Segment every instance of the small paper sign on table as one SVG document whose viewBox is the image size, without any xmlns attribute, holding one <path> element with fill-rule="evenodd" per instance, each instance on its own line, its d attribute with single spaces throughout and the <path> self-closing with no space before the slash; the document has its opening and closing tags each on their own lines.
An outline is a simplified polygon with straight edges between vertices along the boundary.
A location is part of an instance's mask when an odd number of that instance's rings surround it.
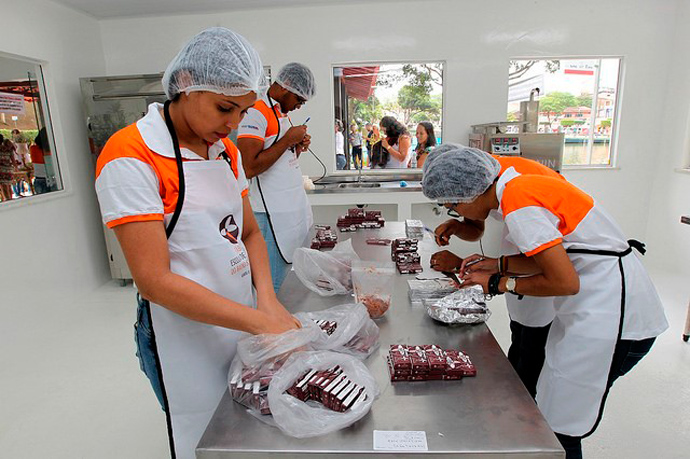
<svg viewBox="0 0 690 459">
<path fill-rule="evenodd" d="M 425 431 L 383 431 L 373 430 L 373 449 L 385 451 L 428 451 L 427 439 Z"/>
</svg>

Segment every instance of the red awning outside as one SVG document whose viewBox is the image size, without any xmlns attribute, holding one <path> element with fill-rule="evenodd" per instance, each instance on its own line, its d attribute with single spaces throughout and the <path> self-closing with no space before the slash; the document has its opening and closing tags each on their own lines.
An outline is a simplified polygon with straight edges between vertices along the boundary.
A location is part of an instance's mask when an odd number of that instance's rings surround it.
<svg viewBox="0 0 690 459">
<path fill-rule="evenodd" d="M 346 93 L 349 97 L 358 99 L 364 101 L 368 100 L 373 94 L 376 84 L 379 69 L 379 65 L 374 67 L 343 67 L 341 79 L 345 88 Z"/>
<path fill-rule="evenodd" d="M 17 94 L 22 94 L 27 102 L 33 102 L 34 99 L 40 99 L 39 87 L 35 81 L 10 81 L 8 82 L 0 82 L 0 92 L 3 92 Z"/>
</svg>

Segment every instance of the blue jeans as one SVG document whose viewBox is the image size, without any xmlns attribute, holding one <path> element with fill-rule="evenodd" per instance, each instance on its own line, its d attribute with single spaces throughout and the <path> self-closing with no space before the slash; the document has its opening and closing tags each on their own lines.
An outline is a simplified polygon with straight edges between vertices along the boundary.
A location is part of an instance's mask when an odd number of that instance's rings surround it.
<svg viewBox="0 0 690 459">
<path fill-rule="evenodd" d="M 336 166 L 337 170 L 344 170 L 347 162 L 345 155 L 337 154 L 336 157 Z"/>
<path fill-rule="evenodd" d="M 270 269 L 275 293 L 278 292 L 286 276 L 287 276 L 290 265 L 284 261 L 280 253 L 266 213 L 264 212 L 255 212 L 254 214 L 261 232 L 265 240 L 269 257 Z"/>
<path fill-rule="evenodd" d="M 158 361 L 154 343 L 153 332 L 150 321 L 150 303 L 144 299 L 137 293 L 137 319 L 134 325 L 136 349 L 136 356 L 138 357 L 141 369 L 150 381 L 152 388 L 163 410 L 165 410 L 164 406 L 163 395 L 158 370 Z"/>
</svg>

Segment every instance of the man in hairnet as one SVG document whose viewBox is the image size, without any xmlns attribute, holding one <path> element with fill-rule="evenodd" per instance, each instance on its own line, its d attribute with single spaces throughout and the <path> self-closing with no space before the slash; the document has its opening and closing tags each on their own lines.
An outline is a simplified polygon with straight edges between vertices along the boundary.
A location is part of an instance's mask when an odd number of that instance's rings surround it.
<svg viewBox="0 0 690 459">
<path fill-rule="evenodd" d="M 250 200 L 268 248 L 274 289 L 278 291 L 285 277 L 295 249 L 304 245 L 313 221 L 311 209 L 304 189 L 299 160 L 300 154 L 308 149 L 311 140 L 306 125 L 293 126 L 287 114 L 292 111 L 298 109 L 315 95 L 314 75 L 304 64 L 290 62 L 279 71 L 275 81 L 253 107 L 249 109 L 238 130 L 238 145 L 247 177 L 251 179 L 250 190 Z"/>
<path fill-rule="evenodd" d="M 615 380 L 629 372 L 650 350 L 655 340 L 668 326 L 661 302 L 649 277 L 633 249 L 644 253 L 644 244 L 626 238 L 617 224 L 593 198 L 566 181 L 558 178 L 537 175 L 521 174 L 511 167 L 501 174 L 499 161 L 480 150 L 458 146 L 425 163 L 422 185 L 425 196 L 472 220 L 484 221 L 492 211 L 498 213 L 506 226 L 504 237 L 517 246 L 519 253 L 505 258 L 501 269 L 496 260 L 476 254 L 464 259 L 459 269 L 464 286 L 480 285 L 486 294 L 498 295 L 505 294 L 530 297 L 553 297 L 555 316 L 548 334 L 545 361 L 537 382 L 535 401 L 566 451 L 566 459 L 582 458 L 581 440 L 595 431 L 602 417 L 606 397 Z"/>
</svg>

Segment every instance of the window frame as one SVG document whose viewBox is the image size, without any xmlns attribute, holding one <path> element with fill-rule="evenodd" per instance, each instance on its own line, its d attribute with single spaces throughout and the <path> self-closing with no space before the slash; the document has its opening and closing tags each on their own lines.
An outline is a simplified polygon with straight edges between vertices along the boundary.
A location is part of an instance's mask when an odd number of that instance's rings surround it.
<svg viewBox="0 0 690 459">
<path fill-rule="evenodd" d="M 562 164 L 563 171 L 570 170 L 597 169 L 612 170 L 619 169 L 618 164 L 618 141 L 619 139 L 621 112 L 624 88 L 623 82 L 625 70 L 625 58 L 621 55 L 555 55 L 551 56 L 513 56 L 508 59 L 508 63 L 515 60 L 537 60 L 541 61 L 552 60 L 589 60 L 618 59 L 619 62 L 618 73 L 616 81 L 616 100 L 614 105 L 614 115 L 612 118 L 612 123 L 611 138 L 609 148 L 609 164 L 591 164 L 594 131 L 590 128 L 589 146 L 587 155 L 589 160 L 589 164 Z M 600 81 L 599 72 L 601 67 L 600 63 L 595 72 L 596 77 L 593 98 L 593 104 L 595 105 L 598 95 L 598 90 L 600 86 Z M 594 110 L 591 116 L 596 117 L 596 111 Z M 508 93 L 506 93 L 506 107 L 507 105 L 507 99 Z"/>
<path fill-rule="evenodd" d="M 50 70 L 50 63 L 44 60 L 0 51 L 0 58 L 17 60 L 37 67 L 36 83 L 42 96 L 40 102 L 44 117 L 43 121 L 45 125 L 48 139 L 55 166 L 55 177 L 59 188 L 54 191 L 28 196 L 23 199 L 15 199 L 0 203 L 0 211 L 61 198 L 72 194 L 72 190 L 65 178 L 69 173 L 68 158 L 62 155 L 62 148 L 58 148 L 58 144 L 63 145 L 57 138 L 55 123 L 52 113 L 53 109 L 57 110 L 55 100 L 54 90 Z"/>
</svg>

